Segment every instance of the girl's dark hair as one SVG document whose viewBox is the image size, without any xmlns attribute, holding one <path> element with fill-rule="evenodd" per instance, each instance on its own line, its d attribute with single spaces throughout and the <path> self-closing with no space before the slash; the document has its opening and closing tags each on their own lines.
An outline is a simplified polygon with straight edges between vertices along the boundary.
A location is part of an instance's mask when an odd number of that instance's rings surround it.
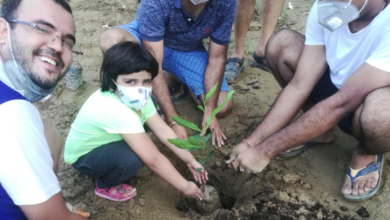
<svg viewBox="0 0 390 220">
<path fill-rule="evenodd" d="M 129 74 L 137 72 L 144 71 L 151 73 L 153 79 L 157 76 L 159 69 L 159 64 L 155 58 L 147 49 L 140 45 L 134 42 L 126 41 L 117 44 L 108 49 L 104 55 L 103 61 L 100 72 L 101 85 L 101 89 L 103 92 L 108 91 L 116 91 L 117 87 L 113 81 L 116 81 L 119 74 L 120 75 Z"/>
</svg>

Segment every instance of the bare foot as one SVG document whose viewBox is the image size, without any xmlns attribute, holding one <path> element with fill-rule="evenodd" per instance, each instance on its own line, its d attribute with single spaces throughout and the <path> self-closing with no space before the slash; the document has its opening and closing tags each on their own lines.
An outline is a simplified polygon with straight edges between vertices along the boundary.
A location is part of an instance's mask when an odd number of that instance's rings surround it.
<svg viewBox="0 0 390 220">
<path fill-rule="evenodd" d="M 334 139 L 334 135 L 333 130 L 330 130 L 320 136 L 317 137 L 311 140 L 311 142 L 318 143 L 331 143 Z M 286 151 L 284 152 L 290 152 L 290 151 L 299 149 L 304 147 L 303 143 L 302 145 L 297 146 Z"/>
<path fill-rule="evenodd" d="M 379 171 L 376 171 L 363 176 L 362 176 L 354 181 L 354 185 L 352 186 L 350 178 L 347 175 L 345 178 L 344 184 L 341 191 L 345 195 L 357 195 L 362 194 L 370 190 L 378 184 L 379 175 Z M 357 170 L 365 167 L 373 163 L 377 162 L 377 156 L 375 155 L 359 155 L 356 150 L 355 150 L 353 154 L 351 163 L 350 167 L 353 169 Z"/>
</svg>

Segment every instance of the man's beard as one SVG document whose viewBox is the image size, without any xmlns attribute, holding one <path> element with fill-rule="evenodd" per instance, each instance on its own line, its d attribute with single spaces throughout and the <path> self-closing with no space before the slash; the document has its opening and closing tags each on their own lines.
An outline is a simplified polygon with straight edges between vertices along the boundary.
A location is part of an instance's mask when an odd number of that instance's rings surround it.
<svg viewBox="0 0 390 220">
<path fill-rule="evenodd" d="M 59 63 L 58 64 L 63 70 L 64 64 L 59 53 L 55 52 L 52 48 L 43 49 L 39 48 L 33 51 L 32 52 L 32 58 L 30 61 L 29 58 L 31 55 L 31 51 L 27 50 L 27 47 L 23 45 L 16 40 L 16 37 L 11 35 L 12 50 L 15 59 L 22 67 L 26 72 L 31 80 L 38 86 L 43 89 L 47 90 L 55 87 L 60 80 L 65 76 L 66 71 L 63 73 L 55 73 L 52 71 L 47 69 L 46 71 L 50 74 L 58 74 L 57 79 L 46 79 L 40 74 L 36 71 L 34 71 L 33 62 L 33 58 L 36 57 L 39 59 L 37 56 L 39 54 L 49 55 L 57 59 Z M 6 60 L 12 60 L 12 55 L 6 53 L 5 56 Z"/>
</svg>

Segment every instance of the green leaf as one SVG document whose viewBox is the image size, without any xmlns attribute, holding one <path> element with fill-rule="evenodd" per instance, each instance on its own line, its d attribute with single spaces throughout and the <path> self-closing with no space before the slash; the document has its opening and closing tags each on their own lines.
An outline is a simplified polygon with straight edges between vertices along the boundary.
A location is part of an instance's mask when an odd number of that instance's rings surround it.
<svg viewBox="0 0 390 220">
<path fill-rule="evenodd" d="M 210 132 L 206 137 L 203 144 L 205 145 L 203 146 L 206 146 L 212 135 Z"/>
<path fill-rule="evenodd" d="M 177 147 L 181 149 L 189 149 L 187 150 L 194 149 L 201 149 L 201 147 L 199 146 L 195 146 L 188 142 L 188 141 L 181 139 L 177 138 L 175 139 L 168 139 L 169 142 Z"/>
<path fill-rule="evenodd" d="M 198 127 L 193 123 L 187 121 L 176 116 L 172 116 L 171 118 L 177 123 L 180 125 L 188 128 L 194 130 L 201 132 L 200 128 Z"/>
<path fill-rule="evenodd" d="M 200 162 L 198 163 L 201 163 L 204 167 L 204 160 L 202 159 L 197 160 Z"/>
<path fill-rule="evenodd" d="M 213 156 L 214 152 L 215 151 L 210 151 L 206 158 L 206 162 L 208 160 Z"/>
<path fill-rule="evenodd" d="M 192 148 L 187 150 L 190 152 L 191 152 L 195 150 L 198 150 L 198 148 Z"/>
<path fill-rule="evenodd" d="M 198 140 L 194 137 L 191 136 L 189 137 L 188 138 L 189 143 L 195 146 L 199 146 L 200 147 L 201 146 Z"/>
<path fill-rule="evenodd" d="M 227 104 L 227 102 L 231 100 L 233 95 L 235 91 L 236 90 L 234 90 L 230 91 L 227 95 L 227 97 L 223 103 L 215 109 L 213 111 L 209 118 L 206 121 L 206 127 L 205 129 L 207 130 L 209 126 L 210 125 L 212 120 L 217 113 Z"/>
<path fill-rule="evenodd" d="M 200 110 L 204 111 L 204 110 L 203 106 L 199 105 L 197 106 Z"/>
<path fill-rule="evenodd" d="M 202 158 L 202 156 L 198 155 L 194 155 L 195 158 Z"/>
<path fill-rule="evenodd" d="M 197 172 L 202 171 L 202 168 L 197 168 L 195 171 Z"/>
<path fill-rule="evenodd" d="M 200 135 L 201 134 L 197 134 L 192 137 L 196 138 L 198 141 L 202 141 L 202 139 Z"/>
<path fill-rule="evenodd" d="M 215 146 L 216 145 L 212 145 L 208 146 L 205 150 L 205 151 L 209 150 Z"/>
<path fill-rule="evenodd" d="M 218 83 L 216 84 L 215 84 L 211 90 L 207 93 L 205 101 L 206 103 L 207 101 L 215 92 L 217 88 Z"/>
</svg>

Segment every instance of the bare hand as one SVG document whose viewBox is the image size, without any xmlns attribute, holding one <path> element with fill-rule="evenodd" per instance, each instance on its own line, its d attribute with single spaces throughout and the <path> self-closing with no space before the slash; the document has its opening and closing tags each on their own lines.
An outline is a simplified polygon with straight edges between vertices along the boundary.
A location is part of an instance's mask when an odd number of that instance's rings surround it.
<svg viewBox="0 0 390 220">
<path fill-rule="evenodd" d="M 233 166 L 236 171 L 239 168 L 241 172 L 254 173 L 258 173 L 262 171 L 269 163 L 270 161 L 270 157 L 268 157 L 261 152 L 262 151 L 256 148 L 252 147 L 250 148 L 249 148 L 243 152 L 241 152 L 233 162 Z"/>
<path fill-rule="evenodd" d="M 203 195 L 202 191 L 198 188 L 196 184 L 192 182 L 188 182 L 188 184 L 185 190 L 181 192 L 187 197 L 194 198 L 195 198 L 202 201 Z"/>
<path fill-rule="evenodd" d="M 201 184 L 206 182 L 208 179 L 208 174 L 203 167 L 198 161 L 194 160 L 190 162 L 187 165 L 189 169 L 193 175 L 194 179 Z M 197 168 L 201 168 L 203 170 L 196 172 L 196 171 Z"/>
<path fill-rule="evenodd" d="M 176 134 L 178 137 L 179 138 L 186 140 L 188 140 L 187 133 L 184 127 L 183 127 L 178 124 L 175 124 L 171 127 L 172 129 Z"/>
<path fill-rule="evenodd" d="M 229 164 L 233 163 L 233 167 L 236 160 L 239 155 L 248 149 L 252 147 L 247 143 L 245 139 L 244 138 L 243 142 L 242 142 L 238 144 L 234 147 L 233 151 L 230 156 L 230 159 L 225 162 L 228 164 Z"/>
<path fill-rule="evenodd" d="M 212 145 L 216 145 L 217 142 L 217 146 L 220 147 L 223 145 L 224 145 L 224 140 L 226 140 L 227 139 L 222 130 L 216 117 L 214 117 L 210 124 L 209 128 L 212 134 L 212 139 L 211 137 L 212 142 Z M 208 118 L 209 117 L 206 113 L 204 116 L 204 118 L 202 123 L 202 127 L 206 126 L 205 125 L 205 122 Z"/>
</svg>

